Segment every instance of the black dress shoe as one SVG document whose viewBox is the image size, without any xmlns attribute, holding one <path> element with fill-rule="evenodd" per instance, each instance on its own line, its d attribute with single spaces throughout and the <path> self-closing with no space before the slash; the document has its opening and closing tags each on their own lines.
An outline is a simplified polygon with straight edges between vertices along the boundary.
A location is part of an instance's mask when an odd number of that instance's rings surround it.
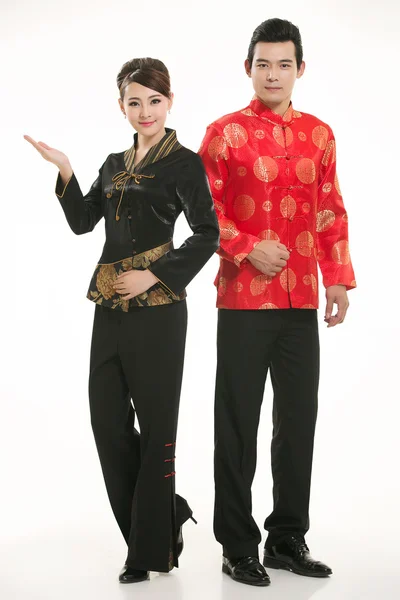
<svg viewBox="0 0 400 600">
<path fill-rule="evenodd" d="M 295 573 L 301 575 L 313 577 L 326 577 L 332 574 L 331 568 L 319 561 L 313 559 L 302 535 L 293 535 L 276 545 L 269 548 L 265 548 L 264 555 L 263 565 L 270 568 L 280 569 L 284 569 Z"/>
<path fill-rule="evenodd" d="M 130 567 L 125 564 L 119 575 L 119 583 L 132 583 L 141 582 L 149 579 L 149 571 L 140 570 L 134 569 Z"/>
<path fill-rule="evenodd" d="M 264 568 L 260 563 L 257 557 L 242 557 L 233 559 L 229 559 L 223 556 L 222 571 L 227 574 L 230 575 L 233 580 L 242 583 L 255 586 L 268 586 L 270 583 L 270 579 Z"/>
</svg>

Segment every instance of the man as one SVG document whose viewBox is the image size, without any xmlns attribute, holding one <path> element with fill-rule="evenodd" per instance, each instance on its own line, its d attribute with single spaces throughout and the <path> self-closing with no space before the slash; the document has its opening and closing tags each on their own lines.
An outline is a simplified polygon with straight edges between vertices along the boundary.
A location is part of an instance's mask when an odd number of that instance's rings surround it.
<svg viewBox="0 0 400 600">
<path fill-rule="evenodd" d="M 223 571 L 237 581 L 254 585 L 268 585 L 270 581 L 264 567 L 283 568 L 302 575 L 326 577 L 332 573 L 329 567 L 311 557 L 304 538 L 309 526 L 309 499 L 319 376 L 318 301 L 317 263 L 321 270 L 326 293 L 325 321 L 331 328 L 343 322 L 348 308 L 347 290 L 356 286 L 349 254 L 347 218 L 336 173 L 335 139 L 329 126 L 313 116 L 295 111 L 290 100 L 294 86 L 305 70 L 300 32 L 292 23 L 278 19 L 269 19 L 254 31 L 245 63 L 246 74 L 252 79 L 255 95 L 247 108 L 220 118 L 209 126 L 200 151 L 209 179 L 220 224 L 220 268 L 215 282 L 218 290 L 218 355 L 215 414 L 215 480 L 216 490 L 214 528 L 216 537 L 223 547 Z M 252 516 L 251 489 L 256 463 L 257 431 L 266 378 L 269 368 L 274 392 L 272 453 L 273 492 L 274 506 L 264 525 L 268 533 L 262 566 L 258 559 L 260 532 Z"/>
</svg>

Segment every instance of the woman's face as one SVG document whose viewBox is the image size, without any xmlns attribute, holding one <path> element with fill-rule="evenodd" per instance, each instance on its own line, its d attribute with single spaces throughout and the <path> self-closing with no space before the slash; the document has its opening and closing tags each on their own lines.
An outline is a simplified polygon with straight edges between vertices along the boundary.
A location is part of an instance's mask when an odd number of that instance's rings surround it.
<svg viewBox="0 0 400 600">
<path fill-rule="evenodd" d="M 124 99 L 119 101 L 120 107 L 134 129 L 143 136 L 152 137 L 161 131 L 164 127 L 168 111 L 172 105 L 172 98 L 170 99 L 156 91 L 143 86 L 139 83 L 133 82 L 128 85 L 125 89 Z"/>
</svg>

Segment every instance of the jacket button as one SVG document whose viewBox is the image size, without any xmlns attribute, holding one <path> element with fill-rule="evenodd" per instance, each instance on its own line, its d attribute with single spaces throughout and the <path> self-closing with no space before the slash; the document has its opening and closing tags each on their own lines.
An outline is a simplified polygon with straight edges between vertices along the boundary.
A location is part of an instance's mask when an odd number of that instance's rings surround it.
<svg viewBox="0 0 400 600">
<path fill-rule="evenodd" d="M 133 237 L 132 242 L 135 243 L 136 241 L 135 237 L 134 239 Z"/>
<path fill-rule="evenodd" d="M 132 217 L 129 213 L 128 218 L 128 219 L 132 219 Z"/>
</svg>

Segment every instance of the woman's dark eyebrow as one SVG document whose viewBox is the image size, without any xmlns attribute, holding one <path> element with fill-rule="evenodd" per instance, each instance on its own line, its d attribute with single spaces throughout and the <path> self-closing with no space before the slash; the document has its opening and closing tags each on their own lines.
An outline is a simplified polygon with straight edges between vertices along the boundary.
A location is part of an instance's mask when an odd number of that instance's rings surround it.
<svg viewBox="0 0 400 600">
<path fill-rule="evenodd" d="M 157 97 L 159 97 L 162 95 L 160 94 L 154 94 L 156 95 L 149 96 L 149 99 Z M 127 100 L 129 101 L 130 100 L 140 100 L 140 98 L 136 97 L 131 97 Z"/>
</svg>

